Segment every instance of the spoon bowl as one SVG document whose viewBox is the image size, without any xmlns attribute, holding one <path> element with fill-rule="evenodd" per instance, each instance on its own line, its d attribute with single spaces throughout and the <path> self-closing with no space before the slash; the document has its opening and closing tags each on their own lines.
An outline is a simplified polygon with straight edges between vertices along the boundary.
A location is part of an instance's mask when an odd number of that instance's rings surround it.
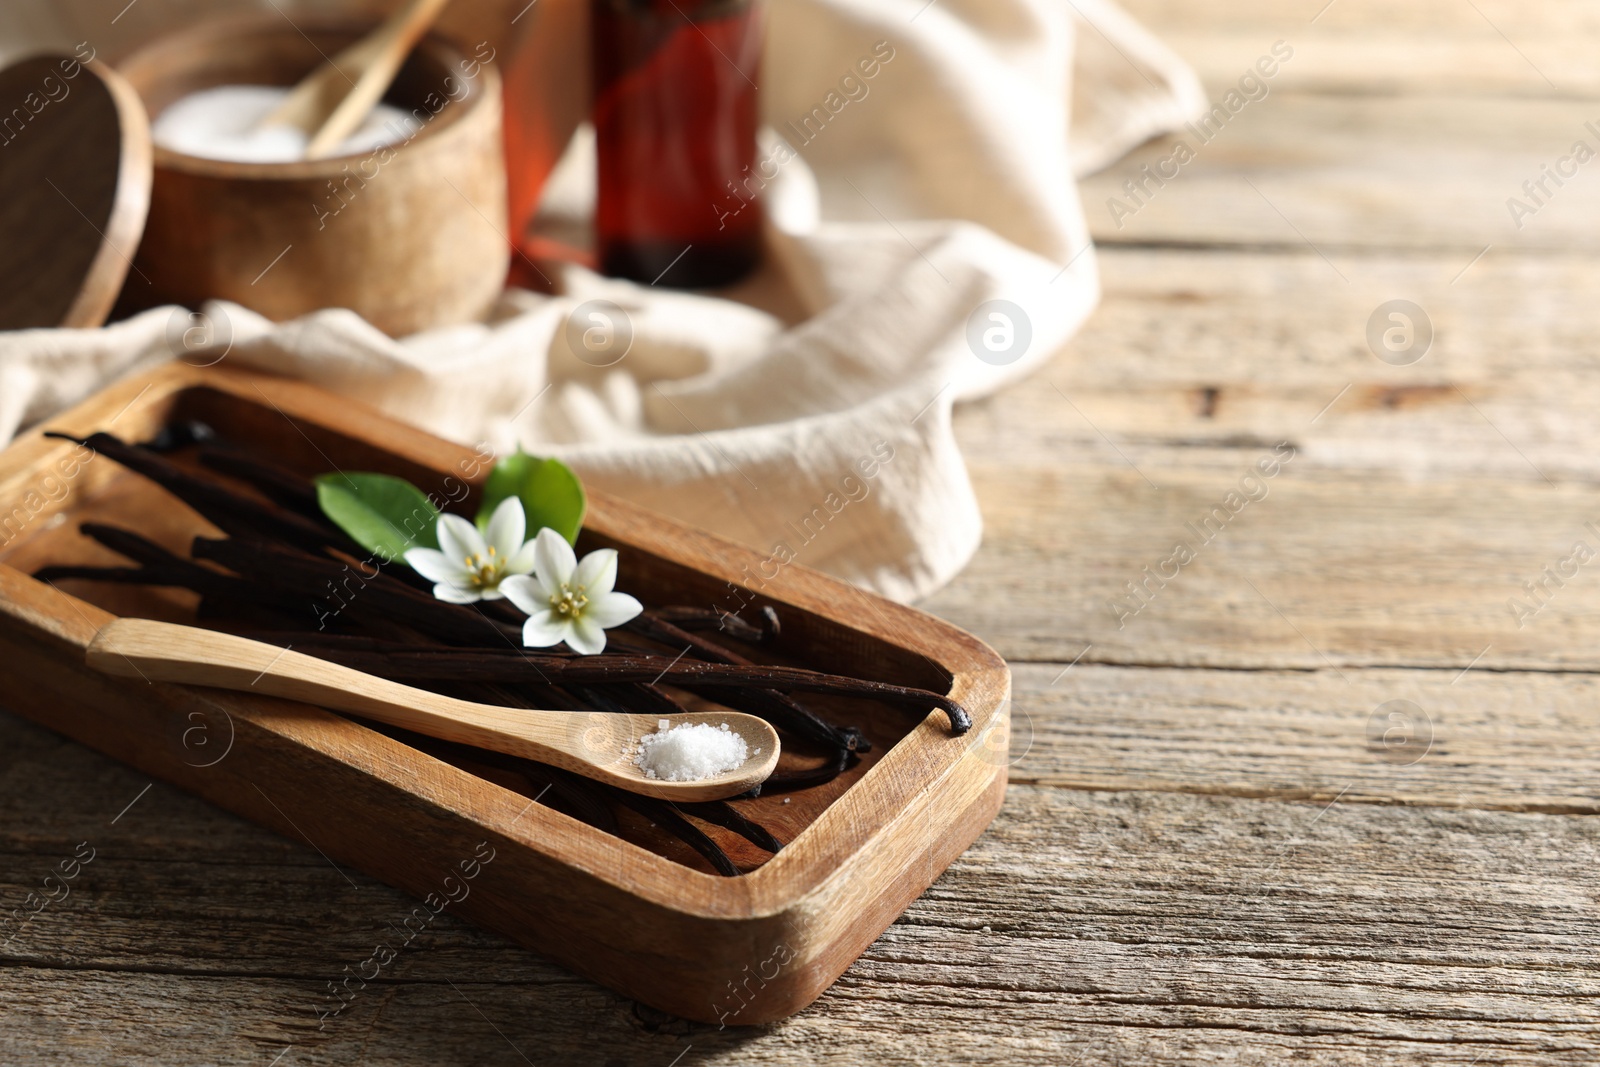
<svg viewBox="0 0 1600 1067">
<path fill-rule="evenodd" d="M 417 689 L 276 646 L 213 631 L 143 619 L 124 618 L 104 626 L 86 650 L 86 663 L 101 673 L 153 682 L 176 682 L 275 696 L 317 705 L 433 737 L 539 761 L 642 795 L 683 802 L 723 799 L 745 793 L 768 778 L 777 764 L 780 742 L 772 726 L 756 716 L 733 712 L 698 712 L 661 716 L 521 709 L 470 702 Z M 741 766 L 710 778 L 680 782 L 651 778 L 634 762 L 642 738 L 662 728 L 689 724 L 725 725 L 744 740 L 748 755 Z"/>
</svg>

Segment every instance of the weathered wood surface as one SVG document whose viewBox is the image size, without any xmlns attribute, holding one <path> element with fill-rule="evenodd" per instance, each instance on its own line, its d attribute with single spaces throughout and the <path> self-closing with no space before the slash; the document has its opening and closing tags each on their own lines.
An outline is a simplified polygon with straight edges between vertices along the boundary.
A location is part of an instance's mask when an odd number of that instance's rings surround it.
<svg viewBox="0 0 1600 1067">
<path fill-rule="evenodd" d="M 789 1017 L 814 1001 L 985 828 L 1003 803 L 1006 765 L 991 756 L 1003 749 L 1010 683 L 1007 665 L 980 641 L 931 616 L 873 597 L 814 571 L 790 571 L 766 591 L 794 660 L 891 681 L 949 686 L 951 730 L 964 710 L 971 743 L 952 743 L 946 727 L 899 714 L 852 716 L 872 743 L 871 754 L 820 788 L 746 801 L 746 813 L 788 843 L 771 862 L 747 865 L 728 853 L 744 877 L 727 877 L 680 862 L 683 841 L 665 842 L 648 812 L 609 833 L 536 803 L 538 783 L 452 755 L 449 743 L 473 744 L 456 723 L 437 731 L 401 708 L 341 697 L 333 706 L 426 736 L 412 742 L 369 729 L 321 709 L 306 669 L 330 681 L 327 664 L 262 646 L 211 694 L 158 684 L 183 677 L 155 654 L 164 622 L 137 619 L 174 606 L 125 586 L 111 599 L 62 577 L 83 602 L 26 575 L 41 565 L 82 562 L 81 521 L 129 521 L 152 541 L 177 548 L 213 529 L 144 478 L 96 464 L 100 492 L 56 494 L 61 524 L 41 515 L 0 557 L 0 690 L 9 706 L 32 720 L 384 881 L 508 938 L 652 1007 L 690 1019 L 751 1025 Z M 471 453 L 303 384 L 225 369 L 194 369 L 175 364 L 124 380 L 50 421 L 54 432 L 77 436 L 121 417 L 120 433 L 144 441 L 175 419 L 226 427 L 226 439 L 304 476 L 327 469 L 378 469 L 449 495 L 451 471 L 470 478 Z M 623 583 L 648 603 L 700 602 L 759 562 L 756 553 L 591 491 L 584 523 L 586 541 L 620 549 Z M 0 487 L 68 468 L 75 446 L 35 429 L 0 455 Z M 394 956 L 387 942 L 357 964 L 356 982 L 373 979 Z M 52 872 L 22 905 L 31 913 L 68 887 Z M 442 713 L 494 709 L 457 702 L 437 706 Z M 195 753 L 195 730 L 222 749 Z M 307 701 L 285 707 L 259 699 L 268 694 Z M 292 686 L 272 677 L 283 669 L 302 676 Z M 103 454 L 134 461 L 91 437 Z M 61 861 L 66 880 L 76 875 L 74 858 Z"/>
<path fill-rule="evenodd" d="M 1124 5 L 1161 34 L 1161 38 L 1196 67 L 1209 88 L 1233 82 L 1258 53 L 1280 38 L 1297 50 L 1281 77 L 1284 84 L 1325 92 L 1376 95 L 1462 90 L 1503 95 L 1591 94 L 1600 89 L 1600 73 L 1591 60 L 1591 46 L 1600 25 L 1595 9 L 1574 3 L 1523 4 L 1513 0 L 1414 0 L 1400 5 L 1381 0 L 1217 0 L 1203 4 L 1185 0 L 1132 0 Z"/>
<path fill-rule="evenodd" d="M 1562 164 L 1570 173 L 1560 187 L 1550 180 L 1537 201 L 1522 189 L 1523 182 L 1541 177 L 1541 165 L 1555 165 L 1579 139 L 1600 151 L 1600 138 L 1585 125 L 1600 119 L 1600 111 L 1590 99 L 1478 96 L 1465 93 L 1368 97 L 1278 89 L 1266 98 L 1249 104 L 1206 141 L 1189 132 L 1154 142 L 1083 184 L 1085 208 L 1095 236 L 1108 241 L 1259 242 L 1303 249 L 1308 240 L 1341 264 L 1348 248 L 1461 248 L 1463 263 L 1486 244 L 1524 249 L 1584 249 L 1592 246 L 1600 189 L 1592 159 L 1582 167 Z M 1196 155 L 1163 185 L 1134 200 L 1122 183 L 1171 155 L 1181 138 Z M 1514 196 L 1534 210 L 1512 214 L 1506 202 Z M 1125 206 L 1119 221 L 1107 203 L 1114 196 Z M 1249 52 L 1241 57 L 1241 71 L 1256 58 Z"/>
<path fill-rule="evenodd" d="M 1412 670 L 1344 670 L 1344 681 L 1330 671 L 1153 670 L 1080 664 L 1067 671 L 1055 664 L 1016 665 L 1012 781 L 1073 789 L 1152 790 L 1344 804 L 1369 803 L 1600 814 L 1600 747 L 1589 742 L 1600 730 L 1600 680 L 1591 674 L 1509 673 Z"/>
<path fill-rule="evenodd" d="M 140 775 L 12 719 L 0 809 L 9 831 L 7 867 L 26 881 L 85 839 L 99 850 L 69 898 L 47 909 L 7 948 L 0 989 L 8 1004 L 0 1050 L 10 1061 L 265 1064 L 289 1047 L 281 1063 L 644 1063 L 836 1064 L 1425 1062 L 1446 1064 L 1589 1063 L 1600 1053 L 1600 982 L 1591 948 L 1600 931 L 1591 901 L 1600 822 L 1567 816 L 1314 803 L 1016 786 L 1000 819 L 814 1009 L 783 1025 L 746 1032 L 685 1023 L 647 1011 L 443 914 L 392 969 L 318 1030 L 319 993 L 414 904 L 403 895 L 159 785 L 111 823 L 145 785 Z"/>
<path fill-rule="evenodd" d="M 1347 285 L 1314 252 L 1104 250 L 1107 301 L 1076 342 L 1028 388 L 1011 390 L 957 414 L 987 525 L 986 546 L 963 577 L 926 606 L 989 639 L 1007 657 L 1068 662 L 1093 643 L 1088 659 L 1127 663 L 1325 668 L 1355 665 L 1412 665 L 1461 670 L 1482 653 L 1479 668 L 1594 668 L 1600 660 L 1600 584 L 1584 565 L 1534 599 L 1523 586 L 1568 557 L 1579 539 L 1600 554 L 1600 509 L 1592 444 L 1599 387 L 1590 371 L 1597 263 L 1580 257 L 1487 256 L 1453 287 L 1449 283 L 1472 256 L 1369 254 Z M 1437 331 L 1431 350 L 1412 366 L 1386 365 L 1367 348 L 1365 324 L 1379 304 L 1398 295 L 1425 308 Z M 1208 545 L 1191 530 L 1283 441 L 1295 452 Z M 1138 606 L 1126 589 L 1167 560 L 1180 540 L 1196 555 L 1131 618 L 1107 605 Z"/>
<path fill-rule="evenodd" d="M 774 1028 L 723 1033 L 645 1011 L 444 914 L 386 980 L 318 1032 L 317 997 L 412 901 L 282 839 L 157 785 L 111 826 L 146 779 L 15 719 L 0 717 L 0 895 L 14 902 L 83 839 L 103 848 L 69 899 L 49 908 L 0 956 L 0 1059 L 18 1062 L 269 1063 L 844 1064 L 1588 1064 L 1600 1059 L 1596 942 L 1600 580 L 1586 563 L 1521 627 L 1506 602 L 1583 540 L 1600 552 L 1595 429 L 1596 161 L 1517 231 L 1504 202 L 1600 117 L 1600 20 L 1588 6 L 1483 0 L 1307 0 L 1137 0 L 1126 5 L 1198 67 L 1215 97 L 1278 38 L 1297 49 L 1271 87 L 1119 231 L 1103 204 L 1127 176 L 1171 151 L 1160 142 L 1086 184 L 1083 198 L 1102 249 L 1106 302 L 1077 341 L 1032 383 L 960 411 L 957 425 L 989 523 L 984 547 L 964 576 L 928 604 L 1016 660 L 1014 785 L 993 828 L 813 1008 Z M 1121 629 L 1106 604 L 1282 440 L 1297 450 L 1269 487 Z M 1364 334 L 1376 305 L 1398 296 L 1424 306 L 1439 332 L 1427 357 L 1408 367 L 1379 362 Z M 1396 699 L 1417 705 L 1409 723 L 1388 717 Z"/>
</svg>

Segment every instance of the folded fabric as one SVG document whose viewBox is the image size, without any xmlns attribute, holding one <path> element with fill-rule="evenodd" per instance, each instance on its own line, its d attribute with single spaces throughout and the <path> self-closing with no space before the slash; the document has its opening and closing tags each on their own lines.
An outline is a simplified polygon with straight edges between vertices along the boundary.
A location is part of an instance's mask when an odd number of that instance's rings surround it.
<svg viewBox="0 0 1600 1067">
<path fill-rule="evenodd" d="M 593 485 L 756 547 L 764 556 L 757 582 L 798 561 L 899 599 L 916 599 L 949 580 L 968 560 L 981 539 L 981 517 L 951 429 L 952 404 L 985 394 L 1030 371 L 1061 348 L 1099 298 L 1095 265 L 1073 176 L 1190 117 L 1204 104 L 1197 82 L 1181 62 L 1106 0 L 774 0 L 762 95 L 769 145 L 784 139 L 798 152 L 768 189 L 768 258 L 760 276 L 726 297 L 678 293 L 603 278 L 575 266 L 559 267 L 556 296 L 510 290 L 489 320 L 392 340 L 348 311 L 329 310 L 277 325 L 237 305 L 208 305 L 215 345 L 193 350 L 174 342 L 188 313 L 160 308 L 97 331 L 36 330 L 0 335 L 0 440 L 134 368 L 177 356 L 202 364 L 222 360 L 313 381 L 453 440 L 560 456 Z M 580 130 L 543 198 L 541 226 L 582 225 L 591 207 L 592 135 Z M 598 359 L 582 340 L 590 327 L 628 332 L 625 354 Z M 875 77 L 842 95 L 839 82 L 862 55 L 892 53 Z M 825 107 L 826 125 L 795 122 Z"/>
</svg>

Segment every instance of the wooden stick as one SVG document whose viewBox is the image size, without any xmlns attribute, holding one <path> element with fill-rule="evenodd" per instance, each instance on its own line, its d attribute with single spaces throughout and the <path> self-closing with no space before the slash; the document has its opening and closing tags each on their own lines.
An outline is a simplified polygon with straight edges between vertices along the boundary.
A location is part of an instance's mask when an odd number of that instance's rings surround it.
<svg viewBox="0 0 1600 1067">
<path fill-rule="evenodd" d="M 300 82 L 283 102 L 258 124 L 263 128 L 281 124 L 299 128 L 311 136 L 304 158 L 311 160 L 328 157 L 361 124 L 388 89 L 404 60 L 450 0 L 411 0 L 366 37 L 347 48 Z"/>
</svg>

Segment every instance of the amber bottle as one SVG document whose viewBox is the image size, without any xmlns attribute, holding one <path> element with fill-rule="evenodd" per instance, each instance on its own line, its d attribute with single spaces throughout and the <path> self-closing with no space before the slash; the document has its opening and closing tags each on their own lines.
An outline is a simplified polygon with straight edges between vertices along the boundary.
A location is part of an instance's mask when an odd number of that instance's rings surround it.
<svg viewBox="0 0 1600 1067">
<path fill-rule="evenodd" d="M 598 189 L 595 229 L 597 257 L 603 273 L 664 286 L 696 288 L 728 284 L 749 272 L 759 262 L 763 215 L 756 180 L 759 70 L 763 40 L 763 11 L 759 0 L 592 0 L 593 119 L 597 137 Z"/>
</svg>

